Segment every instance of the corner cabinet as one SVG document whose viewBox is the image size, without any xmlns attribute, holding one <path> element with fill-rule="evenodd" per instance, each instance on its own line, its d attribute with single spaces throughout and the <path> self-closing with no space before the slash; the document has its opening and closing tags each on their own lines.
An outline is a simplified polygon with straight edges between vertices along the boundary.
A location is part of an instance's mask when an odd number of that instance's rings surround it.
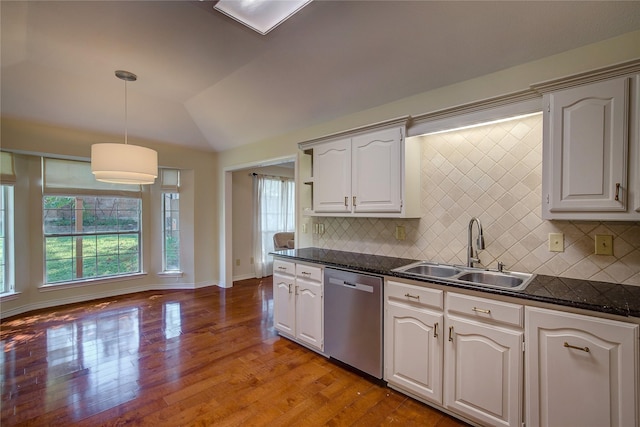
<svg viewBox="0 0 640 427">
<path fill-rule="evenodd" d="M 552 91 L 544 95 L 543 191 L 542 212 L 543 219 L 606 220 L 640 220 L 640 177 L 639 130 L 640 76 L 636 74 L 598 81 L 577 86 L 572 81 L 568 88 Z"/>
<path fill-rule="evenodd" d="M 273 276 L 274 326 L 280 333 L 312 349 L 323 352 L 323 272 L 321 267 L 275 259 Z"/>
<path fill-rule="evenodd" d="M 638 348 L 638 325 L 634 324 L 552 310 L 527 307 L 526 312 L 526 338 L 527 344 L 526 359 L 527 405 L 528 411 L 526 427 L 549 426 L 573 426 L 590 427 L 624 426 L 631 427 L 639 425 L 638 414 L 639 409 L 638 374 L 639 367 Z"/>
<path fill-rule="evenodd" d="M 328 137 L 300 144 L 300 148 L 312 156 L 312 177 L 304 182 L 313 186 L 311 208 L 308 213 L 315 216 L 349 216 L 406 218 L 420 216 L 420 147 L 418 142 L 405 140 L 405 125 L 394 121 L 381 125 L 343 133 L 337 138 Z"/>
</svg>

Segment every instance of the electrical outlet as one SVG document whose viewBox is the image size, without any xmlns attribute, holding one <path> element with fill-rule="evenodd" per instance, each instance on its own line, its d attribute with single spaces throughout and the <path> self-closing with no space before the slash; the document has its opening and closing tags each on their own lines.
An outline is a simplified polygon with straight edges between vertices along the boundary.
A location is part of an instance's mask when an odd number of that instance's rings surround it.
<svg viewBox="0 0 640 427">
<path fill-rule="evenodd" d="M 595 234 L 595 254 L 600 255 L 609 255 L 609 256 L 613 255 L 613 235 L 603 235 Z"/>
<path fill-rule="evenodd" d="M 564 237 L 563 233 L 549 233 L 548 237 L 549 239 L 548 246 L 549 244 L 549 251 L 552 252 L 564 252 Z"/>
<path fill-rule="evenodd" d="M 250 259 L 250 264 L 253 265 L 254 263 L 254 259 L 252 256 Z"/>
<path fill-rule="evenodd" d="M 240 259 L 236 259 L 236 266 L 240 266 L 240 261 L 241 263 Z"/>
<path fill-rule="evenodd" d="M 402 241 L 406 239 L 406 236 L 405 227 L 400 225 L 397 225 L 395 229 L 395 236 L 396 240 Z"/>
<path fill-rule="evenodd" d="M 302 233 L 305 233 L 306 235 L 307 231 L 307 225 L 308 224 L 304 223 L 302 225 Z"/>
<path fill-rule="evenodd" d="M 324 229 L 324 225 L 325 224 L 321 223 L 319 225 L 319 234 L 324 234 L 325 228 Z"/>
</svg>

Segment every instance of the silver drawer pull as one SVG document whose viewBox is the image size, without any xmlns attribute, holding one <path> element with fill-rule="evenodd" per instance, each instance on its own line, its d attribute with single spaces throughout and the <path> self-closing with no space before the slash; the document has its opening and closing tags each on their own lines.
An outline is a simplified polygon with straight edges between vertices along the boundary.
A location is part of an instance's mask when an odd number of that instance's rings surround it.
<svg viewBox="0 0 640 427">
<path fill-rule="evenodd" d="M 589 353 L 590 351 L 589 347 L 580 347 L 571 345 L 567 342 L 564 342 L 564 347 L 578 350 L 583 351 Z"/>
<path fill-rule="evenodd" d="M 278 269 L 281 270 L 286 270 L 287 268 L 282 266 L 278 266 Z"/>
<path fill-rule="evenodd" d="M 472 311 L 486 314 L 490 314 L 491 312 L 491 310 L 487 309 L 483 309 L 475 307 L 473 307 Z"/>
<path fill-rule="evenodd" d="M 311 273 L 303 271 L 300 273 L 303 275 L 311 275 Z"/>
<path fill-rule="evenodd" d="M 407 292 L 404 296 L 408 298 L 416 299 L 419 300 L 420 298 L 420 296 L 419 295 L 415 296 L 408 293 Z"/>
</svg>

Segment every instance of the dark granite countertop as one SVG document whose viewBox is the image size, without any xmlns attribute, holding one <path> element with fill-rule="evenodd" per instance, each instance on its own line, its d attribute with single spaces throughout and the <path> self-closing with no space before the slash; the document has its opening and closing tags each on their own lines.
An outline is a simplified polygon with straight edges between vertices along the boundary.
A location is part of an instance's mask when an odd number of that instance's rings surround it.
<svg viewBox="0 0 640 427">
<path fill-rule="evenodd" d="M 407 265 L 419 260 L 390 257 L 316 248 L 302 248 L 273 252 L 272 255 L 302 261 L 322 264 L 327 266 L 380 275 L 391 276 L 445 285 L 454 288 L 461 288 L 525 299 L 623 316 L 640 317 L 640 286 L 636 286 L 542 275 L 538 274 L 526 288 L 520 291 L 508 289 L 483 287 L 434 279 L 422 280 L 410 275 L 392 271 L 393 269 Z"/>
</svg>

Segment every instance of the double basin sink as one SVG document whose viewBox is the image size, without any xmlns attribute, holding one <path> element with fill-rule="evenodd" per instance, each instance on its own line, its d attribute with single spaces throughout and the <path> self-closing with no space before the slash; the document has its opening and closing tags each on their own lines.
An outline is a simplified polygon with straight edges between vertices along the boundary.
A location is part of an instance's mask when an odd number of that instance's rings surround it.
<svg viewBox="0 0 640 427">
<path fill-rule="evenodd" d="M 444 280 L 450 282 L 468 284 L 484 287 L 499 288 L 513 290 L 523 290 L 531 281 L 535 276 L 534 274 L 506 271 L 497 271 L 468 267 L 456 266 L 420 261 L 409 265 L 394 269 L 393 271 L 402 273 L 420 278 L 428 279 L 430 278 Z"/>
</svg>

